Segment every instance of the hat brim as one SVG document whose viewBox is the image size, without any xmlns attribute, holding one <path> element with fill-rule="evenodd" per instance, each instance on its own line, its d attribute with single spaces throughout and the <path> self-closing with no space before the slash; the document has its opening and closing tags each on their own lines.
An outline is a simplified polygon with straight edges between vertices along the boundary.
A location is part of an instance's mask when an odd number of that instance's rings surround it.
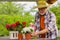
<svg viewBox="0 0 60 40">
<path fill-rule="evenodd" d="M 40 8 L 49 7 L 45 5 L 41 6 L 42 5 L 38 6 L 34 6 L 33 8 Z"/>
</svg>

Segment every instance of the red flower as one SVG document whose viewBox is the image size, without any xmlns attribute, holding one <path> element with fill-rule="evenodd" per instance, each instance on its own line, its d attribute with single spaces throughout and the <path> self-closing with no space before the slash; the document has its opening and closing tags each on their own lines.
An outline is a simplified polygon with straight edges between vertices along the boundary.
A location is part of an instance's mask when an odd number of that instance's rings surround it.
<svg viewBox="0 0 60 40">
<path fill-rule="evenodd" d="M 16 24 L 14 23 L 10 25 L 13 27 L 16 27 Z"/>
<path fill-rule="evenodd" d="M 22 22 L 23 25 L 27 24 L 25 23 L 27 22 Z"/>
<path fill-rule="evenodd" d="M 16 25 L 19 25 L 20 24 L 18 20 L 16 23 Z"/>
<path fill-rule="evenodd" d="M 6 24 L 6 27 L 7 29 L 10 28 L 11 25 L 10 24 Z"/>
</svg>

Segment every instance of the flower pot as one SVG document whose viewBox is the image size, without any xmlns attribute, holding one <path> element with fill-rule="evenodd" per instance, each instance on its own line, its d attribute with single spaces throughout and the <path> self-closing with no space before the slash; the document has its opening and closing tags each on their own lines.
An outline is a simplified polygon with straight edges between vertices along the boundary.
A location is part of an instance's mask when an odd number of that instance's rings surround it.
<svg viewBox="0 0 60 40">
<path fill-rule="evenodd" d="M 9 34 L 10 39 L 18 39 L 18 31 L 10 31 Z"/>
<path fill-rule="evenodd" d="M 26 33 L 25 36 L 26 40 L 30 40 L 31 38 L 31 33 Z"/>
<path fill-rule="evenodd" d="M 20 33 L 18 33 L 18 40 L 22 40 L 23 39 L 23 35 Z"/>
</svg>

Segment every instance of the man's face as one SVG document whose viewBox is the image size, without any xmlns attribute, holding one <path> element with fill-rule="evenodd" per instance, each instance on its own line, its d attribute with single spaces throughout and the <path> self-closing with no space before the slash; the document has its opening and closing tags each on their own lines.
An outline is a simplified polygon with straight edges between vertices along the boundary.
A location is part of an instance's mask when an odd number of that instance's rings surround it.
<svg viewBox="0 0 60 40">
<path fill-rule="evenodd" d="M 43 8 L 38 8 L 39 12 L 40 15 L 44 15 L 47 9 L 47 7 Z"/>
</svg>

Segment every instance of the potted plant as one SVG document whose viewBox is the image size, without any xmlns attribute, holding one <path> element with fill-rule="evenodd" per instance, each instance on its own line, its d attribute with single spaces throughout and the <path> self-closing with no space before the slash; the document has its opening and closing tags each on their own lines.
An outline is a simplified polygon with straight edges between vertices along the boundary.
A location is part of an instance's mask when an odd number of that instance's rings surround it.
<svg viewBox="0 0 60 40">
<path fill-rule="evenodd" d="M 16 23 L 19 27 L 17 27 L 17 31 L 19 31 L 18 36 L 18 40 L 22 40 L 23 38 L 23 34 L 21 33 L 22 29 L 26 26 L 26 22 L 23 22 L 19 24 L 19 22 L 16 22 Z M 20 26 L 20 25 L 21 25 L 22 26 Z"/>
<path fill-rule="evenodd" d="M 10 24 L 6 24 L 7 31 L 8 29 L 10 34 L 10 39 L 15 39 L 22 40 L 23 38 L 23 34 L 22 36 L 21 30 L 25 27 L 26 23 L 26 22 L 19 23 L 21 22 L 17 21 L 14 23 Z M 24 27 L 23 28 L 23 26 L 24 26 Z M 16 35 L 15 36 L 15 34 L 16 34 Z"/>
<path fill-rule="evenodd" d="M 18 37 L 17 37 L 18 35 L 18 31 L 16 31 L 16 24 L 14 23 L 10 24 L 6 24 L 6 27 L 9 32 L 10 39 L 18 39 Z"/>
<path fill-rule="evenodd" d="M 22 29 L 24 30 L 20 31 L 24 34 L 25 34 L 25 38 L 26 40 L 30 40 L 31 38 L 31 32 L 33 32 L 35 30 L 31 27 L 26 27 Z"/>
<path fill-rule="evenodd" d="M 16 23 L 17 26 L 16 29 L 18 32 L 18 40 L 22 40 L 23 38 L 23 36 L 21 32 L 22 28 L 22 24 L 21 23 L 20 24 L 18 20 Z"/>
</svg>

